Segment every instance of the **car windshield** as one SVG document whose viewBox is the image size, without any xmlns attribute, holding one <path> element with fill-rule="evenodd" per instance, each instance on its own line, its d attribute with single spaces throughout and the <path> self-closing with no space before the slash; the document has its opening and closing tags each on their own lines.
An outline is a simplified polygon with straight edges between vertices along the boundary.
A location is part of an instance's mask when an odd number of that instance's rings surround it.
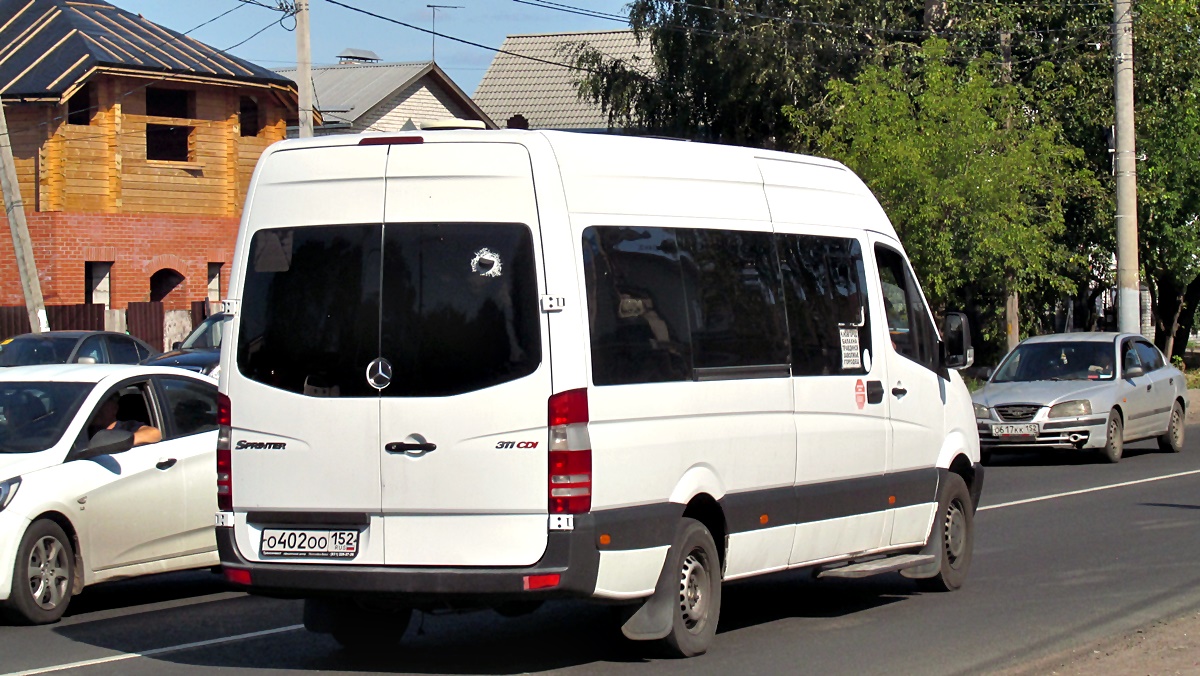
<svg viewBox="0 0 1200 676">
<path fill-rule="evenodd" d="M 1107 342 L 1056 342 L 1025 344 L 1017 347 L 1003 363 L 992 379 L 992 383 L 1050 380 L 1111 380 L 1114 376 L 1114 346 Z"/>
<path fill-rule="evenodd" d="M 12 366 L 66 363 L 77 340 L 76 338 L 56 337 L 22 336 L 0 343 L 0 366 Z"/>
<path fill-rule="evenodd" d="M 0 386 L 0 453 L 31 453 L 48 449 L 58 442 L 93 385 L 88 383 L 2 382 Z"/>
<path fill-rule="evenodd" d="M 213 315 L 200 324 L 182 343 L 181 347 L 197 349 L 212 348 L 220 348 L 222 333 L 222 320 L 226 317 L 222 315 Z"/>
</svg>

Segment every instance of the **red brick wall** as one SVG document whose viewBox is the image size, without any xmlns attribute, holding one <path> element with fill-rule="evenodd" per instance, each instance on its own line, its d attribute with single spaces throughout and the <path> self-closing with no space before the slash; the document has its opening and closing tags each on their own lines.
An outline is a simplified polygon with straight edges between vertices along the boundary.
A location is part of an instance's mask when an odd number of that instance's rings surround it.
<svg viewBox="0 0 1200 676">
<path fill-rule="evenodd" d="M 111 308 L 124 309 L 128 303 L 150 300 L 150 277 L 159 270 L 168 267 L 176 270 L 186 278 L 164 301 L 166 310 L 189 310 L 191 301 L 206 299 L 208 263 L 222 263 L 221 294 L 225 296 L 239 220 L 235 217 L 75 212 L 26 212 L 44 299 L 47 305 L 75 304 L 85 302 L 85 261 L 113 262 L 111 273 Z M 0 305 L 23 305 L 24 301 L 7 220 L 0 213 Z"/>
</svg>

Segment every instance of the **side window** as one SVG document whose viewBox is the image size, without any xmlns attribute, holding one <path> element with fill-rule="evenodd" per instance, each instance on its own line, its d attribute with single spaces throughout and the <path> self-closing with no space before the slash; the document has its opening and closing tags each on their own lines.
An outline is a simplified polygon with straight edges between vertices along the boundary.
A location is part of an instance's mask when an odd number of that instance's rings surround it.
<svg viewBox="0 0 1200 676">
<path fill-rule="evenodd" d="M 771 233 L 716 230 L 677 230 L 680 252 L 680 262 L 689 321 L 694 378 L 704 379 L 703 369 L 779 365 L 779 375 L 786 375 L 787 353 L 786 321 L 779 290 L 778 266 Z"/>
<path fill-rule="evenodd" d="M 103 338 L 97 335 L 88 338 L 83 342 L 78 351 L 75 358 L 77 361 L 83 358 L 91 358 L 95 360 L 95 363 L 106 363 L 102 344 Z"/>
<path fill-rule="evenodd" d="M 138 356 L 138 361 L 140 362 L 150 357 L 152 353 L 148 347 L 140 342 L 135 340 L 133 344 Z"/>
<path fill-rule="evenodd" d="M 1124 371 L 1134 367 L 1141 367 L 1146 369 L 1140 358 L 1134 341 L 1130 340 L 1125 340 L 1122 345 L 1122 370 Z"/>
<path fill-rule="evenodd" d="M 875 251 L 880 277 L 884 306 L 891 342 L 898 353 L 931 369 L 936 369 L 938 364 L 937 337 L 917 284 L 902 255 L 889 247 L 877 245 Z"/>
<path fill-rule="evenodd" d="M 849 374 L 866 374 L 870 369 L 872 345 L 868 293 L 861 246 L 855 239 L 801 235 L 777 235 L 791 344 L 792 374 L 796 376 Z"/>
<path fill-rule="evenodd" d="M 92 413 L 77 442 L 77 448 L 85 447 L 89 439 L 101 430 L 113 427 L 135 432 L 144 425 L 162 429 L 149 395 L 149 382 L 143 381 L 123 385 L 110 391 L 103 396 Z"/>
<path fill-rule="evenodd" d="M 589 227 L 583 233 L 583 254 L 591 343 L 593 380 L 596 385 L 680 381 L 691 380 L 691 342 L 678 245 L 674 230 L 661 228 L 621 227 Z"/>
<path fill-rule="evenodd" d="M 217 391 L 213 387 L 183 379 L 171 378 L 162 378 L 161 383 L 166 396 L 166 415 L 171 419 L 175 438 L 216 430 L 218 426 L 216 421 L 217 409 L 216 399 Z"/>
<path fill-rule="evenodd" d="M 1136 341 L 1135 346 L 1144 369 L 1148 372 L 1162 368 L 1165 364 L 1161 354 L 1156 347 L 1147 342 L 1141 341 Z"/>
<path fill-rule="evenodd" d="M 107 336 L 107 342 L 111 363 L 118 364 L 135 364 L 140 361 L 136 347 L 131 339 L 114 336 Z"/>
</svg>

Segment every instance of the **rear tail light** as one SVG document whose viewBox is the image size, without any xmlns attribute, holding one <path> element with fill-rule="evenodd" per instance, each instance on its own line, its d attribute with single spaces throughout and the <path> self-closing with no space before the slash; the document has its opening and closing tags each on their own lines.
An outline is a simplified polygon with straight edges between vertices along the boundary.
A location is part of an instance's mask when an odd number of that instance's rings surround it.
<svg viewBox="0 0 1200 676">
<path fill-rule="evenodd" d="M 548 418 L 550 442 L 549 459 L 549 514 L 575 514 L 588 512 L 591 508 L 592 469 L 591 443 L 587 427 L 589 420 L 587 393 L 586 389 L 577 389 L 556 394 L 550 397 L 548 404 Z"/>
<path fill-rule="evenodd" d="M 249 570 L 224 567 L 222 570 L 225 579 L 231 583 L 246 586 L 252 585 L 251 574 Z"/>
<path fill-rule="evenodd" d="M 218 433 L 216 453 L 217 494 L 218 510 L 228 512 L 232 510 L 231 417 L 231 401 L 225 394 L 219 393 L 217 399 L 217 411 Z"/>
</svg>

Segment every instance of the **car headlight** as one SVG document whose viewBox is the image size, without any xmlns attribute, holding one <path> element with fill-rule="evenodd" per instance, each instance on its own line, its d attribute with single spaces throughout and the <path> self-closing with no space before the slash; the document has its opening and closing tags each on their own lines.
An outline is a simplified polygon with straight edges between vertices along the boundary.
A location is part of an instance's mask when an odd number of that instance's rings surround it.
<svg viewBox="0 0 1200 676">
<path fill-rule="evenodd" d="M 1050 410 L 1048 417 L 1053 418 L 1074 417 L 1086 415 L 1090 415 L 1092 412 L 1090 401 L 1086 400 L 1076 400 L 1061 403 L 1054 406 Z"/>
<path fill-rule="evenodd" d="M 16 493 L 21 483 L 21 477 L 17 476 L 0 483 L 0 511 L 7 507 Z"/>
<path fill-rule="evenodd" d="M 973 403 L 975 415 L 976 419 L 991 419 L 990 411 L 988 407 L 982 404 Z"/>
</svg>

